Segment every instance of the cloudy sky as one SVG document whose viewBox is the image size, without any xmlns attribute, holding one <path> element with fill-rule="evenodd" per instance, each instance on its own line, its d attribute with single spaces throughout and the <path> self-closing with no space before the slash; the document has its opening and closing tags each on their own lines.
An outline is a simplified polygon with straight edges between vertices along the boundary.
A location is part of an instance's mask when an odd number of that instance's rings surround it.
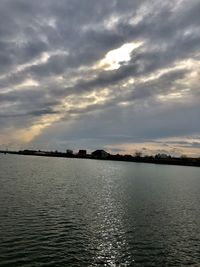
<svg viewBox="0 0 200 267">
<path fill-rule="evenodd" d="M 0 148 L 15 148 L 56 149 L 60 150 L 85 148 L 90 151 L 101 148 L 114 153 L 134 153 L 137 149 L 146 154 L 163 152 L 179 155 L 186 154 L 200 157 L 200 0 L 194 0 L 96 0 L 0 0 Z"/>
</svg>

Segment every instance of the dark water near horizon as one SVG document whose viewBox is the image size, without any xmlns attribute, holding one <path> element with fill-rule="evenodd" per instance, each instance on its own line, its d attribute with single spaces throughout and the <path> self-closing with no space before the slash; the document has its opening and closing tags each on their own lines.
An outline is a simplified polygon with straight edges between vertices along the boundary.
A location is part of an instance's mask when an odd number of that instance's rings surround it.
<svg viewBox="0 0 200 267">
<path fill-rule="evenodd" d="M 162 266 L 200 266 L 200 168 L 190 167 L 156 165 L 137 163 L 55 158 L 35 157 L 8 155 L 0 155 L 0 266 L 65 266 L 69 267 L 78 266 Z"/>
</svg>

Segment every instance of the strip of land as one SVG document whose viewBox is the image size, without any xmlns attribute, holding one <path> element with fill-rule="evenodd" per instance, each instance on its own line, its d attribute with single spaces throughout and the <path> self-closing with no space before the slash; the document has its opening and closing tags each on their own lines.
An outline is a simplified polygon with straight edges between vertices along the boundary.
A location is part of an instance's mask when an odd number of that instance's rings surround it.
<svg viewBox="0 0 200 267">
<path fill-rule="evenodd" d="M 73 158 L 92 159 L 101 160 L 105 160 L 120 161 L 144 163 L 159 164 L 175 165 L 188 166 L 193 166 L 200 167 L 200 158 L 180 157 L 173 157 L 169 155 L 162 154 L 158 154 L 154 156 L 148 156 L 134 155 L 136 156 L 128 155 L 122 155 L 118 154 L 114 155 L 108 153 L 103 150 L 97 150 L 91 153 L 92 154 L 87 154 L 86 150 L 79 150 L 79 152 L 75 154 L 70 150 L 65 153 L 56 151 L 52 151 L 30 150 L 24 150 L 16 151 L 4 150 L 0 150 L 1 155 L 2 154 L 13 154 L 20 155 L 39 156 L 52 157 Z"/>
</svg>

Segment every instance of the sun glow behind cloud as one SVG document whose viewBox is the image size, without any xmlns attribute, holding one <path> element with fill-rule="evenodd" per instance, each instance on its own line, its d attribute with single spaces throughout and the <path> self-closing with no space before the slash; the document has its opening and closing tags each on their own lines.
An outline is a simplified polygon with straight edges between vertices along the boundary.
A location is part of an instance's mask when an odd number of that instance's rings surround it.
<svg viewBox="0 0 200 267">
<path fill-rule="evenodd" d="M 141 42 L 129 42 L 131 43 L 126 43 L 124 44 L 120 47 L 116 49 L 109 51 L 105 56 L 99 63 L 97 66 L 99 67 L 97 68 L 102 68 L 105 70 L 114 70 L 119 69 L 122 64 L 125 64 L 129 62 L 131 58 L 131 54 L 135 49 L 140 47 L 143 43 Z"/>
</svg>

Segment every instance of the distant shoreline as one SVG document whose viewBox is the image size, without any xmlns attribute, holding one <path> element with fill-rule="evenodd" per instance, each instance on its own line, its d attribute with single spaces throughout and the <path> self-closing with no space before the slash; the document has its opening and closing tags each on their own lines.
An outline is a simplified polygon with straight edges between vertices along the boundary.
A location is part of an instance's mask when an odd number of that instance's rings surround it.
<svg viewBox="0 0 200 267">
<path fill-rule="evenodd" d="M 104 157 L 92 156 L 92 154 L 83 155 L 73 154 L 70 155 L 66 153 L 60 152 L 52 152 L 34 151 L 30 150 L 18 151 L 14 151 L 0 150 L 0 154 L 6 154 L 25 155 L 34 156 L 51 157 L 68 158 L 89 159 L 103 160 L 108 161 L 106 160 L 118 161 L 131 162 L 144 163 L 155 164 L 168 165 L 185 166 L 189 166 L 200 167 L 200 158 L 181 158 L 175 157 L 161 158 L 157 158 L 153 156 L 138 157 L 129 155 L 113 155 L 109 154 L 108 156 Z"/>
</svg>

